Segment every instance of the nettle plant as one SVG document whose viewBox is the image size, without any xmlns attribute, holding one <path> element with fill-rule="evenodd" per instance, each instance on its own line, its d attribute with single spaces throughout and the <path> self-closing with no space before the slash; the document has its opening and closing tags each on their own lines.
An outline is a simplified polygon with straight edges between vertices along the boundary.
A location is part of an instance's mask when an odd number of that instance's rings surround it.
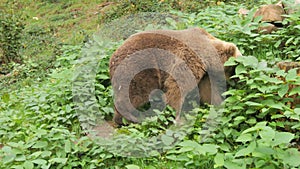
<svg viewBox="0 0 300 169">
<path fill-rule="evenodd" d="M 225 64 L 228 66 L 236 66 L 236 75 L 232 77 L 234 82 L 233 88 L 224 93 L 227 97 L 224 103 L 224 108 L 222 113 L 214 120 L 216 125 L 210 138 L 205 139 L 205 143 L 198 143 L 202 140 L 201 135 L 204 131 L 198 127 L 203 125 L 203 121 L 207 121 L 207 109 L 196 109 L 199 113 L 195 127 L 190 134 L 189 139 L 179 144 L 176 150 L 170 151 L 167 157 L 175 160 L 184 161 L 186 165 L 200 165 L 196 161 L 199 157 L 207 158 L 214 161 L 214 168 L 223 167 L 230 169 L 245 168 L 295 168 L 300 165 L 299 138 L 300 134 L 299 131 L 300 111 L 299 104 L 292 108 L 290 104 L 294 100 L 289 97 L 300 93 L 300 86 L 290 89 L 288 85 L 293 85 L 300 84 L 300 78 L 296 73 L 295 68 L 286 72 L 276 67 L 271 67 L 264 61 L 259 62 L 254 56 L 244 56 L 236 59 L 231 59 Z"/>
<path fill-rule="evenodd" d="M 229 5 L 231 4 L 208 7 L 196 13 L 191 13 L 191 14 L 174 11 L 171 12 L 180 17 L 183 21 L 178 22 L 174 20 L 168 19 L 169 23 L 176 29 L 184 29 L 188 27 L 199 27 L 203 28 L 213 35 L 223 40 L 235 43 L 239 48 L 242 53 L 249 55 L 253 55 L 253 52 L 269 49 L 269 45 L 265 43 L 271 40 L 270 39 L 274 38 L 270 36 L 264 37 L 257 32 L 257 28 L 265 24 L 260 22 L 261 18 L 260 16 L 255 19 L 252 18 L 256 9 L 252 9 L 247 16 L 240 15 L 236 12 L 241 8 L 247 8 L 241 4 L 237 4 Z M 259 43 L 260 45 L 256 45 Z"/>
<path fill-rule="evenodd" d="M 22 50 L 22 32 L 24 28 L 25 24 L 21 14 L 17 13 L 15 9 L 11 9 L 12 4 L 6 4 L 5 2 L 5 6 L 11 10 L 1 10 L 0 13 L 0 63 L 5 64 L 7 64 L 11 62 L 16 62 L 21 63 L 22 59 L 20 53 L 21 48 Z"/>
<path fill-rule="evenodd" d="M 236 44 L 244 55 L 253 55 L 263 59 L 281 60 L 282 59 L 299 60 L 299 50 L 297 47 L 299 43 L 299 12 L 296 12 L 289 15 L 285 15 L 285 19 L 283 22 L 283 27 L 270 34 L 262 34 L 258 31 L 258 27 L 266 26 L 267 23 L 261 21 L 262 17 L 257 17 L 253 19 L 254 14 L 257 8 L 252 8 L 247 15 L 239 15 L 238 10 L 242 8 L 248 8 L 241 3 L 241 4 L 230 3 L 225 5 L 223 4 L 206 8 L 197 12 L 191 13 L 185 13 L 177 11 L 171 11 L 171 13 L 179 17 L 181 20 L 176 20 L 169 18 L 167 20 L 170 25 L 173 29 L 184 29 L 190 27 L 200 27 L 205 29 L 214 36 L 226 41 L 232 42 Z"/>
<path fill-rule="evenodd" d="M 300 21 L 299 19 L 300 15 L 300 11 L 297 11 L 293 13 L 288 15 L 284 15 L 285 19 L 283 22 L 284 27 L 275 33 L 278 34 L 278 40 L 274 46 L 274 47 L 283 49 L 281 51 L 281 53 L 282 57 L 288 59 L 300 61 L 300 50 L 298 46 L 300 45 Z"/>
<path fill-rule="evenodd" d="M 222 129 L 225 140 L 230 139 L 236 143 L 234 149 L 236 153 L 229 153 L 225 151 L 224 157 L 232 158 L 234 166 L 239 163 L 243 166 L 259 168 L 269 167 L 274 168 L 291 168 L 299 166 L 300 153 L 297 149 L 299 145 L 299 129 L 300 111 L 299 107 L 294 108 L 289 104 L 294 100 L 288 97 L 300 93 L 300 86 L 296 87 L 290 90 L 288 85 L 295 85 L 300 84 L 300 77 L 297 76 L 296 69 L 292 69 L 287 72 L 276 67 L 271 67 L 264 61 L 259 62 L 255 57 L 251 56 L 239 57 L 235 61 L 231 60 L 225 65 L 237 65 L 236 70 L 236 75 L 232 77 L 238 79 L 235 89 L 227 91 L 225 95 L 229 96 L 225 101 L 225 111 L 221 121 Z"/>
</svg>

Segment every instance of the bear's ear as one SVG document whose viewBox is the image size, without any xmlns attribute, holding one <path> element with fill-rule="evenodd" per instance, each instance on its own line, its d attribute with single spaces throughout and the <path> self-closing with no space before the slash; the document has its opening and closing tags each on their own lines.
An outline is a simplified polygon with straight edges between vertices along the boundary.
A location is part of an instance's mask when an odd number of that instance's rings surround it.
<svg viewBox="0 0 300 169">
<path fill-rule="evenodd" d="M 231 57 L 237 57 L 241 55 L 240 51 L 238 49 L 233 43 L 223 42 L 222 43 L 218 43 L 216 46 L 216 44 L 214 45 L 219 55 L 219 56 L 223 63 L 224 63 Z"/>
<path fill-rule="evenodd" d="M 224 45 L 224 53 L 222 53 L 222 59 L 225 59 L 226 62 L 230 57 L 235 57 L 235 58 L 243 55 L 241 53 L 239 50 L 235 45 L 236 44 L 231 43 L 227 43 L 225 44 Z"/>
<path fill-rule="evenodd" d="M 226 54 L 227 59 L 230 57 L 234 56 L 236 52 L 236 47 L 232 44 L 228 43 L 226 49 L 225 53 L 226 52 L 225 56 Z"/>
<path fill-rule="evenodd" d="M 236 45 L 233 44 L 233 45 L 235 49 L 234 55 L 233 55 L 235 58 L 243 55 L 241 53 L 239 50 Z"/>
</svg>

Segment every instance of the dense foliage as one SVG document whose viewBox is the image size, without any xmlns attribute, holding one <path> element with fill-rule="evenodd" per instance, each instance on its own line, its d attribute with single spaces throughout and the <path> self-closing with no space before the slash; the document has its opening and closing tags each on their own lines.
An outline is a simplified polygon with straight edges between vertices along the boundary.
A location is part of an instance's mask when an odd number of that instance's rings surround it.
<svg viewBox="0 0 300 169">
<path fill-rule="evenodd" d="M 180 10 L 171 10 L 170 14 L 177 17 L 166 17 L 163 22 L 146 23 L 143 29 L 157 28 L 182 29 L 195 26 L 205 28 L 208 32 L 221 39 L 235 43 L 245 56 L 235 59 L 231 59 L 224 65 L 229 66 L 235 65 L 235 74 L 230 81 L 229 90 L 223 94 L 227 97 L 221 109 L 216 109 L 212 106 L 206 105 L 194 108 L 194 115 L 195 123 L 185 130 L 185 134 L 179 143 L 171 146 L 174 141 L 168 128 L 174 119 L 174 112 L 171 108 L 159 113 L 156 118 L 150 118 L 141 124 L 134 124 L 115 129 L 123 136 L 108 144 L 109 148 L 97 143 L 84 129 L 81 122 L 93 117 L 78 115 L 78 106 L 73 97 L 83 98 L 74 94 L 74 81 L 77 77 L 79 68 L 92 58 L 100 62 L 96 64 L 94 90 L 97 106 L 97 118 L 111 120 L 113 112 L 112 92 L 108 74 L 108 64 L 110 56 L 118 46 L 122 44 L 122 38 L 115 41 L 103 41 L 101 34 L 96 34 L 88 40 L 79 39 L 79 43 L 74 44 L 72 40 L 76 41 L 76 36 L 66 44 L 57 44 L 56 40 L 49 38 L 56 32 L 52 29 L 34 25 L 26 27 L 24 31 L 29 32 L 24 39 L 32 39 L 27 51 L 23 51 L 31 56 L 21 64 L 15 64 L 11 76 L 0 76 L 1 84 L 7 86 L 0 88 L 0 168 L 18 168 L 22 169 L 45 168 L 119 168 L 134 169 L 143 168 L 147 169 L 162 168 L 225 168 L 231 169 L 242 168 L 296 168 L 300 166 L 300 131 L 300 105 L 292 105 L 293 97 L 300 94 L 300 78 L 295 69 L 287 71 L 281 70 L 275 65 L 278 60 L 299 60 L 300 53 L 299 44 L 300 31 L 299 24 L 300 12 L 287 16 L 283 28 L 271 34 L 261 34 L 257 33 L 257 27 L 263 24 L 259 19 L 253 21 L 252 16 L 255 9 L 247 16 L 241 16 L 236 13 L 238 9 L 250 4 L 232 4 L 213 1 L 217 5 L 186 12 L 184 8 Z M 171 145 L 161 152 L 150 152 L 149 157 L 137 158 L 126 157 L 122 152 L 137 146 L 140 140 L 158 135 L 163 133 L 168 133 L 161 138 L 165 145 Z M 33 60 L 35 51 L 53 51 L 44 53 L 46 57 L 53 56 L 45 62 L 41 59 Z M 81 78 L 81 91 L 90 93 L 89 82 Z M 142 2 L 137 1 L 133 7 L 135 11 L 144 10 L 139 8 L 145 6 Z M 61 3 L 58 1 L 46 1 L 42 3 Z M 35 37 L 41 38 L 45 44 L 38 42 Z M 150 8 L 160 8 L 164 1 L 156 6 Z M 50 60 L 52 66 L 43 66 Z M 111 16 L 119 17 L 120 13 Z M 290 90 L 291 85 L 297 86 Z M 146 1 L 148 7 L 150 2 Z M 132 139 L 128 141 L 126 137 Z"/>
<path fill-rule="evenodd" d="M 9 8 L 15 4 L 11 3 L 7 3 L 9 4 L 5 4 L 6 10 L 1 10 L 0 13 L 0 42 L 1 46 L 0 49 L 1 53 L 0 58 L 0 63 L 2 64 L 6 64 L 14 61 L 15 62 L 21 62 L 22 60 L 20 53 L 20 49 L 22 48 L 22 41 L 21 43 L 22 36 L 22 32 L 24 28 L 24 23 L 21 14 L 15 14 L 14 10 Z"/>
</svg>

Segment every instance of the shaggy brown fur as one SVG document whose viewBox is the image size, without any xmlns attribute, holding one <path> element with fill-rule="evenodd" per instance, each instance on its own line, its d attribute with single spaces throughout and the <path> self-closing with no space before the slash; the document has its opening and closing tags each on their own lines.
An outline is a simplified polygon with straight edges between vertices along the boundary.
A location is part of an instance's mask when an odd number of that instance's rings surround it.
<svg viewBox="0 0 300 169">
<path fill-rule="evenodd" d="M 241 54 L 234 44 L 222 41 L 212 36 L 202 29 L 196 28 L 178 31 L 167 30 L 149 31 L 136 34 L 128 38 L 121 47 L 117 49 L 110 59 L 110 73 L 114 94 L 115 113 L 114 120 L 117 124 L 122 124 L 122 117 L 132 122 L 140 122 L 136 115 L 134 115 L 135 109 L 142 106 L 148 102 L 155 89 L 161 90 L 165 95 L 164 99 L 166 103 L 175 109 L 180 112 L 186 95 L 198 86 L 202 102 L 216 104 L 220 104 L 222 100 L 220 93 L 217 88 L 216 82 L 210 81 L 208 75 L 211 71 L 211 77 L 222 75 L 224 71 L 223 63 L 231 56 L 237 57 Z M 228 78 L 231 74 L 233 69 L 225 67 L 225 71 Z M 214 94 L 213 98 L 210 93 Z"/>
</svg>

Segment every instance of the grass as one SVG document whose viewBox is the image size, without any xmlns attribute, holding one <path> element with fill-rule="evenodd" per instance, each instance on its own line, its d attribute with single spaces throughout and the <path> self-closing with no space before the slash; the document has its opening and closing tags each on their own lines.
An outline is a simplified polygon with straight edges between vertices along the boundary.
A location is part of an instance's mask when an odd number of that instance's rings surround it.
<svg viewBox="0 0 300 169">
<path fill-rule="evenodd" d="M 65 45 L 83 45 L 86 40 L 95 32 L 98 30 L 100 22 L 99 21 L 99 12 L 100 8 L 98 7 L 103 1 L 96 0 L 90 1 L 81 1 L 77 0 L 56 2 L 57 1 L 30 1 L 28 0 L 11 2 L 13 1 L 0 0 L 0 9 L 12 10 L 16 13 L 21 14 L 24 19 L 25 28 L 23 32 L 23 38 L 21 54 L 26 66 L 16 65 L 1 65 L 4 70 L 6 66 L 10 70 L 14 69 L 14 73 L 3 80 L 3 87 L 8 88 L 18 88 L 25 84 L 31 84 L 33 79 L 38 78 L 42 78 L 46 76 L 50 69 L 54 67 L 53 62 L 61 55 L 61 48 Z M 21 85 L 9 85 L 11 84 L 20 81 Z M 6 73 L 2 76 L 5 77 Z"/>
<path fill-rule="evenodd" d="M 36 25 L 43 26 L 47 28 L 52 27 L 56 30 L 55 34 L 59 41 L 63 43 L 71 43 L 73 38 L 76 40 L 72 41 L 77 43 L 83 40 L 81 32 L 87 31 L 90 34 L 96 31 L 99 26 L 99 9 L 98 5 L 104 1 L 99 1 L 94 0 L 90 1 L 78 1 L 74 0 L 72 1 L 65 1 L 58 3 L 51 3 L 46 1 L 42 2 L 22 1 L 22 7 L 26 5 L 25 10 L 23 7 L 23 13 L 28 17 L 27 24 L 32 25 Z"/>
</svg>

